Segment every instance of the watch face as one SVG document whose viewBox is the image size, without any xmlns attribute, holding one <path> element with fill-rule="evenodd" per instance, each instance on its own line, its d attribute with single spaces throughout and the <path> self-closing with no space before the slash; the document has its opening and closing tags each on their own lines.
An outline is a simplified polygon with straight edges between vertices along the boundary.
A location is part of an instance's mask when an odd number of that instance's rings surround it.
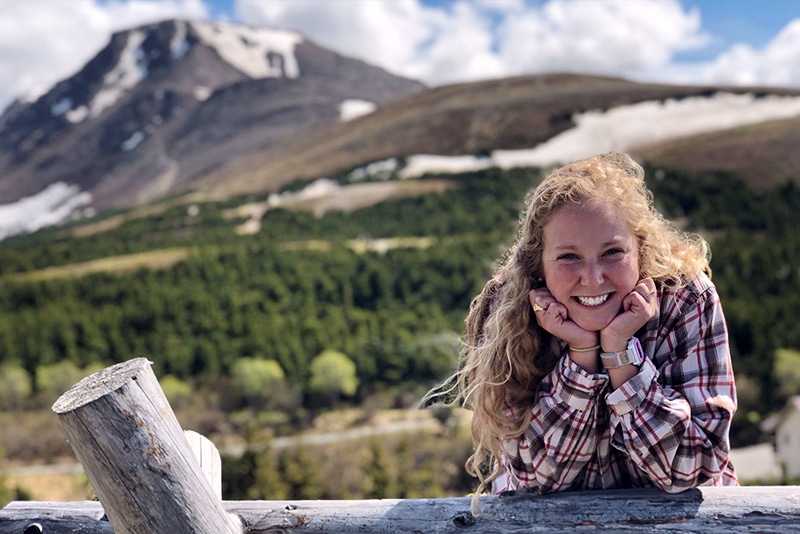
<svg viewBox="0 0 800 534">
<path fill-rule="evenodd" d="M 644 359 L 643 351 L 640 342 L 635 336 L 630 339 L 628 343 L 625 357 L 628 361 L 625 363 L 632 363 L 638 365 L 642 363 Z"/>
</svg>

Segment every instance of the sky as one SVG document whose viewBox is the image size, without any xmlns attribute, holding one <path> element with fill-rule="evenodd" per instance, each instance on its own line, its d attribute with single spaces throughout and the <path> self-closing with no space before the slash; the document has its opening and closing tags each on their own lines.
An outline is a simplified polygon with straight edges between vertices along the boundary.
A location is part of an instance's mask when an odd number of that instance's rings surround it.
<svg viewBox="0 0 800 534">
<path fill-rule="evenodd" d="M 47 91 L 58 81 L 74 74 L 104 46 L 113 32 L 164 19 L 221 20 L 296 30 L 313 42 L 348 56 L 359 58 L 396 74 L 418 79 L 431 86 L 498 77 L 547 72 L 581 72 L 625 77 L 633 80 L 674 83 L 784 86 L 800 88 L 800 0 L 0 0 L 0 110 L 17 97 L 30 98 Z"/>
</svg>

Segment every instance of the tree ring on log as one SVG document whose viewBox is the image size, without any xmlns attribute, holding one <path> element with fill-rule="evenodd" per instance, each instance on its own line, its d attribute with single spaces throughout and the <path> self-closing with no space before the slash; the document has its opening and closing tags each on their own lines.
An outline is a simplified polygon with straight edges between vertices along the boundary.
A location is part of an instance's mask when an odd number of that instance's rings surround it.
<svg viewBox="0 0 800 534">
<path fill-rule="evenodd" d="M 105 368 L 84 378 L 59 397 L 53 405 L 52 410 L 58 414 L 63 414 L 74 410 L 90 403 L 124 386 L 131 380 L 135 380 L 138 374 L 153 363 L 145 358 L 136 358 Z"/>
</svg>

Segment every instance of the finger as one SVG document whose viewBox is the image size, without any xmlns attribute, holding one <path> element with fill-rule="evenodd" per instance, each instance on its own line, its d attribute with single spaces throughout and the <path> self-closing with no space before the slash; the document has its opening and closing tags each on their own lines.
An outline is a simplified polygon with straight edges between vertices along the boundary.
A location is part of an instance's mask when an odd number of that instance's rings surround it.
<svg viewBox="0 0 800 534">
<path fill-rule="evenodd" d="M 539 297 L 540 299 L 545 301 L 552 300 L 552 295 L 547 288 L 537 288 L 531 290 L 528 294 L 535 297 Z"/>
<path fill-rule="evenodd" d="M 532 290 L 529 294 L 529 299 L 535 313 L 546 312 L 551 306 L 557 302 L 547 290 Z"/>
<path fill-rule="evenodd" d="M 559 302 L 553 301 L 548 308 L 554 308 L 556 314 L 565 322 L 568 318 L 568 312 L 566 306 L 565 306 Z"/>
<path fill-rule="evenodd" d="M 640 280 L 636 287 L 636 291 L 641 294 L 643 298 L 648 299 L 646 298 L 656 293 L 656 287 L 654 281 L 650 278 L 645 278 Z"/>
<path fill-rule="evenodd" d="M 529 300 L 533 309 L 534 313 L 544 312 L 547 308 L 547 306 L 540 297 L 537 296 L 536 290 L 531 290 L 529 293 Z"/>
<path fill-rule="evenodd" d="M 646 300 L 640 292 L 636 290 L 634 290 L 623 298 L 622 304 L 622 308 L 624 312 L 629 312 L 635 306 L 641 306 L 646 304 Z"/>
</svg>

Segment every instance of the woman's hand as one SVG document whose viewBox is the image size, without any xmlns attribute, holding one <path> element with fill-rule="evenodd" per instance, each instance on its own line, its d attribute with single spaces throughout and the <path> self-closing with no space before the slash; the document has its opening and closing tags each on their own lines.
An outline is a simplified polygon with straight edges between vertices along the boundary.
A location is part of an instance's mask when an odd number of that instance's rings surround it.
<svg viewBox="0 0 800 534">
<path fill-rule="evenodd" d="M 598 333 L 585 330 L 569 319 L 566 306 L 557 301 L 546 287 L 529 291 L 529 299 L 534 311 L 538 324 L 545 330 L 556 337 L 566 342 L 570 347 L 579 348 L 585 348 L 592 347 L 598 344 Z M 596 352 L 586 355 L 596 358 Z"/>
<path fill-rule="evenodd" d="M 600 342 L 603 351 L 612 352 L 624 350 L 628 341 L 648 321 L 656 315 L 658 308 L 658 300 L 656 296 L 656 289 L 654 281 L 650 278 L 641 279 L 631 292 L 622 299 L 622 311 L 600 332 Z"/>
</svg>

